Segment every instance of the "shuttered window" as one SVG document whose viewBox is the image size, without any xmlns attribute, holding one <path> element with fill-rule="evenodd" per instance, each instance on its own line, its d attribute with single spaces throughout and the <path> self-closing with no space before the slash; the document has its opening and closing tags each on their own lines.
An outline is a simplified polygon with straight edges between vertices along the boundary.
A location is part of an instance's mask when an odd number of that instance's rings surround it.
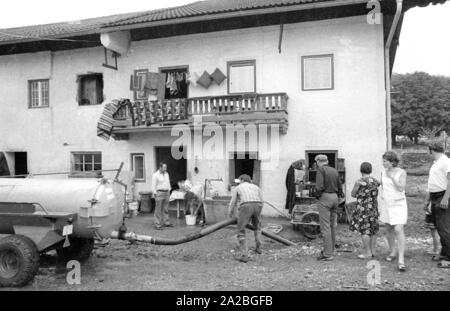
<svg viewBox="0 0 450 311">
<path fill-rule="evenodd" d="M 315 56 L 302 56 L 302 91 L 315 90 L 330 90 L 334 89 L 334 70 L 333 55 L 319 55 Z"/>
<path fill-rule="evenodd" d="M 47 79 L 43 80 L 33 80 L 29 81 L 29 108 L 34 108 L 49 107 L 49 81 L 50 80 Z"/>
<path fill-rule="evenodd" d="M 247 60 L 249 61 L 244 61 L 228 62 L 228 93 L 231 94 L 256 93 L 256 60 Z"/>
</svg>

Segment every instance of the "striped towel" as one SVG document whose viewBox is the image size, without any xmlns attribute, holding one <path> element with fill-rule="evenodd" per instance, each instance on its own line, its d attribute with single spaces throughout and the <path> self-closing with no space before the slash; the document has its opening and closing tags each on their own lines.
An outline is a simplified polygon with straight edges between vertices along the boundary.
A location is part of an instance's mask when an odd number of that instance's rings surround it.
<svg viewBox="0 0 450 311">
<path fill-rule="evenodd" d="M 112 132 L 114 120 L 113 116 L 121 107 L 130 103 L 129 100 L 121 100 L 119 101 L 115 100 L 110 103 L 106 104 L 103 112 L 97 125 L 97 136 L 102 138 L 108 141 L 112 135 Z"/>
</svg>

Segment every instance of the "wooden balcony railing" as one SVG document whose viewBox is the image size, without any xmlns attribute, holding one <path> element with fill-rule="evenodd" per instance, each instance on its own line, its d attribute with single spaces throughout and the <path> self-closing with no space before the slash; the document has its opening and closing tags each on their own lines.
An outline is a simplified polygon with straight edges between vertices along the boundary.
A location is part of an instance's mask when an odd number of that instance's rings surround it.
<svg viewBox="0 0 450 311">
<path fill-rule="evenodd" d="M 268 94 L 240 95 L 232 95 L 209 97 L 200 97 L 184 99 L 178 99 L 159 101 L 141 101 L 135 102 L 121 108 L 115 115 L 114 131 L 118 133 L 127 133 L 137 131 L 147 128 L 152 131 L 155 127 L 162 128 L 182 123 L 187 124 L 192 124 L 194 116 L 203 116 L 202 120 L 206 122 L 214 122 L 219 124 L 230 123 L 265 123 L 270 124 L 277 123 L 282 125 L 282 130 L 285 131 L 287 127 L 287 104 L 288 96 L 284 93 L 272 93 Z"/>
<path fill-rule="evenodd" d="M 187 111 L 187 99 L 172 99 L 174 100 L 154 101 L 140 101 L 132 103 L 131 106 L 126 106 L 119 110 L 114 117 L 115 120 L 130 121 L 132 126 L 149 126 L 152 124 L 168 121 L 185 120 L 188 118 Z"/>
<path fill-rule="evenodd" d="M 212 97 L 206 97 L 188 98 L 189 103 L 188 110 L 189 115 L 221 114 L 234 113 L 273 111 L 287 111 L 287 95 L 284 93 L 275 93 L 271 94 L 239 95 L 232 95 Z"/>
</svg>

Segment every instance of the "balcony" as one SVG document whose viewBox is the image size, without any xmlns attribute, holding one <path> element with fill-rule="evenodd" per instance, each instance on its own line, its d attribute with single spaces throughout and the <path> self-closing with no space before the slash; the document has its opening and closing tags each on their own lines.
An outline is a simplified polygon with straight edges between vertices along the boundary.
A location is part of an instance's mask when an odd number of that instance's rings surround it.
<svg viewBox="0 0 450 311">
<path fill-rule="evenodd" d="M 287 102 L 288 96 L 284 93 L 272 93 L 270 94 L 238 95 L 233 95 L 210 97 L 203 97 L 157 101 L 140 101 L 124 107 L 117 112 L 114 117 L 113 133 L 118 137 L 127 138 L 127 134 L 140 132 L 155 131 L 166 131 L 171 129 L 173 125 L 184 124 L 194 127 L 194 117 L 201 116 L 203 124 L 216 124 L 220 125 L 233 124 L 279 124 L 281 133 L 286 133 L 288 122 Z"/>
</svg>

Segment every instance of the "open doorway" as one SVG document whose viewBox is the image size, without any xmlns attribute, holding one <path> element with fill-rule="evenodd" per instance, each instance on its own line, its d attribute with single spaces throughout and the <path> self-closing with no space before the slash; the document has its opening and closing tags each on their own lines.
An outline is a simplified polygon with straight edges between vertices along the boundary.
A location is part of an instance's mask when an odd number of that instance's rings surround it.
<svg viewBox="0 0 450 311">
<path fill-rule="evenodd" d="M 182 159 L 177 160 L 172 157 L 171 148 L 173 148 L 169 146 L 167 147 L 155 147 L 156 159 L 156 166 L 159 170 L 159 165 L 162 161 L 167 164 L 167 169 L 170 179 L 172 191 L 178 189 L 178 181 L 186 180 L 187 176 L 187 162 L 186 157 L 180 158 Z M 185 147 L 180 147 L 180 152 L 185 152 Z"/>
<path fill-rule="evenodd" d="M 15 176 L 24 177 L 29 174 L 28 169 L 28 161 L 27 152 L 6 152 L 4 153 L 6 161 L 6 162 L 9 168 L 10 174 L 11 175 Z"/>
<path fill-rule="evenodd" d="M 232 154 L 230 161 L 229 168 L 229 174 L 230 184 L 232 184 L 234 179 L 238 178 L 240 175 L 245 174 L 249 175 L 252 179 L 253 183 L 260 186 L 260 165 L 261 161 L 257 157 L 257 153 L 251 152 L 237 152 Z"/>
</svg>

